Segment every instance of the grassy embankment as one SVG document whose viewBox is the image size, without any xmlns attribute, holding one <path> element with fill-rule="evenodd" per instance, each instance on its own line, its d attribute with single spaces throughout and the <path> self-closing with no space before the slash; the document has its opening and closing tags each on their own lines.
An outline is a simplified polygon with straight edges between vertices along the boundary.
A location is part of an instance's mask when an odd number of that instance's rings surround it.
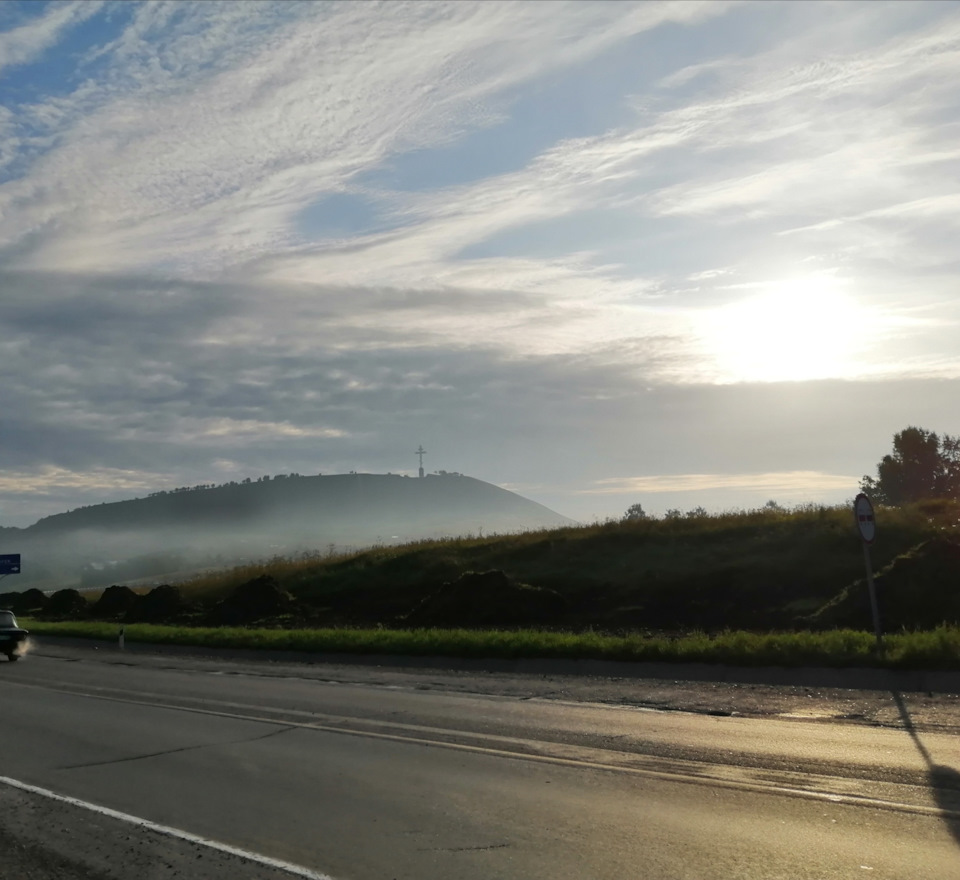
<svg viewBox="0 0 960 880">
<path fill-rule="evenodd" d="M 259 574 L 269 575 L 313 612 L 309 625 L 404 627 L 412 609 L 446 583 L 470 571 L 502 570 L 512 581 L 550 590 L 562 597 L 565 611 L 550 619 L 516 620 L 514 627 L 581 631 L 590 629 L 619 634 L 639 631 L 718 632 L 733 629 L 758 631 L 872 627 L 865 592 L 860 603 L 864 571 L 860 543 L 848 508 L 811 507 L 792 511 L 765 510 L 600 524 L 557 530 L 386 546 L 348 555 L 272 560 L 198 578 L 181 586 L 186 599 L 211 601 Z M 960 504 L 939 502 L 879 511 L 879 537 L 871 552 L 875 573 L 926 540 L 943 535 L 960 536 Z M 940 616 L 936 600 L 925 605 L 930 614 L 913 619 L 899 606 L 885 621 L 889 628 L 933 628 L 945 620 L 960 623 L 950 613 Z M 850 601 L 815 619 L 811 616 L 854 586 Z M 474 617 L 450 624 L 471 628 L 495 628 Z"/>
<path fill-rule="evenodd" d="M 804 666 L 960 669 L 960 628 L 943 626 L 930 631 L 886 635 L 884 656 L 877 657 L 873 633 L 850 630 L 818 632 L 772 633 L 726 632 L 711 636 L 699 632 L 673 638 L 638 635 L 617 636 L 599 633 L 569 633 L 534 630 L 499 631 L 431 629 L 416 630 L 352 629 L 273 630 L 250 628 L 209 628 L 135 624 L 125 626 L 126 639 L 145 643 L 323 653 L 386 654 L 488 658 L 548 658 L 662 662 L 719 663 L 742 666 Z M 118 625 L 99 622 L 52 622 L 24 620 L 23 624 L 36 634 L 117 640 Z"/>
<path fill-rule="evenodd" d="M 308 555 L 247 565 L 181 584 L 185 600 L 209 604 L 251 578 L 266 574 L 297 599 L 300 618 L 273 622 L 270 629 L 127 624 L 126 637 L 134 641 L 297 651 L 486 657 L 539 657 L 773 665 L 884 666 L 902 668 L 960 668 L 960 627 L 951 607 L 954 577 L 942 578 L 939 569 L 925 569 L 923 603 L 915 584 L 901 583 L 898 602 L 891 576 L 880 599 L 887 635 L 885 656 L 877 657 L 863 582 L 863 559 L 849 508 L 812 507 L 791 511 L 769 510 L 608 523 L 558 530 L 386 546 L 346 555 Z M 445 583 L 468 571 L 502 570 L 514 581 L 552 590 L 563 598 L 564 610 L 557 618 L 496 626 L 471 618 L 456 622 L 457 628 L 418 628 L 408 621 L 411 610 Z M 878 573 L 932 538 L 960 536 L 960 503 L 936 502 L 879 511 L 879 538 L 871 553 Z M 29 621 L 33 632 L 116 639 L 117 623 Z"/>
</svg>

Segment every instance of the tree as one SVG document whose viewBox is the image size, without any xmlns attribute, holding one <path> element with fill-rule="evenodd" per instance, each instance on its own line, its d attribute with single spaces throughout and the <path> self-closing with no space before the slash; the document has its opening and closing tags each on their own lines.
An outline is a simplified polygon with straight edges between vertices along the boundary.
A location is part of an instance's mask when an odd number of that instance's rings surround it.
<svg viewBox="0 0 960 880">
<path fill-rule="evenodd" d="M 899 505 L 925 499 L 960 497 L 960 437 L 945 435 L 941 439 L 936 433 L 915 427 L 908 427 L 894 436 L 892 454 L 885 455 L 878 465 L 876 479 L 864 475 L 860 488 L 878 502 L 893 505 Z"/>
<path fill-rule="evenodd" d="M 634 503 L 626 511 L 622 519 L 626 521 L 630 521 L 643 520 L 648 518 L 648 516 L 640 503 Z"/>
</svg>

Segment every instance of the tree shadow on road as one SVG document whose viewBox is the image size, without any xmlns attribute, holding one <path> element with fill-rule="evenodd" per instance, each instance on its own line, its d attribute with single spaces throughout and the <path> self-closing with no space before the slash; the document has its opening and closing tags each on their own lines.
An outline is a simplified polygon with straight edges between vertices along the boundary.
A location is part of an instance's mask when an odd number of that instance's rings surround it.
<svg viewBox="0 0 960 880">
<path fill-rule="evenodd" d="M 956 842 L 960 845 L 960 771 L 948 766 L 936 764 L 920 738 L 901 692 L 891 691 L 905 729 L 911 737 L 927 766 L 928 785 L 941 813 L 941 817 Z"/>
</svg>

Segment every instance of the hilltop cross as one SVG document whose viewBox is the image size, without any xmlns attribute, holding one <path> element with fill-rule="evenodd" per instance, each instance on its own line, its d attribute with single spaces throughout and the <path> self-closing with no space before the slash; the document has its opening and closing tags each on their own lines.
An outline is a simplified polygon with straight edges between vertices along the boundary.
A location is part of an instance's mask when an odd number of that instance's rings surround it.
<svg viewBox="0 0 960 880">
<path fill-rule="evenodd" d="M 423 460 L 423 456 L 427 452 L 422 448 L 422 444 L 420 444 L 415 454 L 419 456 L 419 477 L 424 478 Z"/>
</svg>

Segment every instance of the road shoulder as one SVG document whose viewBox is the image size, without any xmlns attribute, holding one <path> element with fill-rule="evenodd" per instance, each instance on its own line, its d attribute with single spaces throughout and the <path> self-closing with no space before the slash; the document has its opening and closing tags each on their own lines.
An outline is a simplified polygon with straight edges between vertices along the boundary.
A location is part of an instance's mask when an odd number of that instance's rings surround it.
<svg viewBox="0 0 960 880">
<path fill-rule="evenodd" d="M 591 703 L 716 715 L 755 717 L 778 717 L 815 722 L 836 722 L 923 730 L 960 731 L 960 694 L 901 688 L 897 678 L 873 681 L 874 687 L 817 685 L 814 678 L 777 680 L 779 673 L 799 673 L 804 670 L 744 670 L 755 680 L 731 681 L 729 673 L 711 680 L 697 667 L 657 665 L 656 674 L 642 675 L 648 664 L 608 664 L 585 667 L 559 661 L 539 661 L 533 670 L 516 663 L 511 667 L 445 658 L 426 658 L 430 664 L 417 665 L 418 658 L 363 658 L 364 662 L 344 662 L 344 658 L 269 652 L 174 648 L 136 644 L 121 652 L 115 644 L 43 637 L 35 643 L 36 654 L 65 662 L 83 662 L 202 671 L 219 674 L 302 679 L 366 686 L 489 695 L 523 700 L 538 699 Z M 768 672 L 768 682 L 756 673 Z"/>
</svg>

